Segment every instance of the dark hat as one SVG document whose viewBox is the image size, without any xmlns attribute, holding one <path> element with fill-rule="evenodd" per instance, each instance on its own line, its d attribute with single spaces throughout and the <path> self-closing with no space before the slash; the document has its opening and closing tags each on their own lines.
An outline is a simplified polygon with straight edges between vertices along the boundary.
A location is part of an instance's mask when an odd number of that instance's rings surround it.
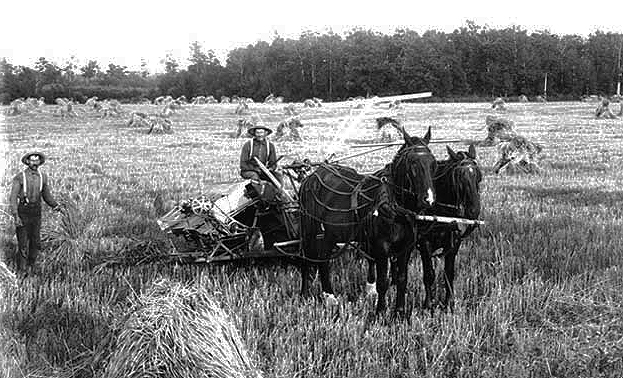
<svg viewBox="0 0 623 378">
<path fill-rule="evenodd" d="M 23 156 L 21 159 L 22 163 L 28 165 L 28 159 L 31 157 L 29 156 L 38 155 L 40 158 L 40 163 L 41 165 L 45 162 L 46 158 L 44 154 L 40 152 L 36 151 L 32 151 L 34 152 L 29 152 L 24 155 Z"/>
<path fill-rule="evenodd" d="M 257 129 L 262 129 L 266 130 L 267 134 L 265 135 L 269 135 L 273 132 L 270 128 L 263 126 L 253 126 L 249 128 L 248 128 L 247 132 L 249 136 L 254 136 Z"/>
</svg>

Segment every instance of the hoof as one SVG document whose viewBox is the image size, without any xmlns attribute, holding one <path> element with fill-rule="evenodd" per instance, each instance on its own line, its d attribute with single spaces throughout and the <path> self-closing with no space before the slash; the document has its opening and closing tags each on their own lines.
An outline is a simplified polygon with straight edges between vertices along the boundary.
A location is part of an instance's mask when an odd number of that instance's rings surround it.
<svg viewBox="0 0 623 378">
<path fill-rule="evenodd" d="M 408 317 L 406 311 L 404 307 L 399 307 L 401 308 L 396 308 L 393 313 L 393 318 L 399 320 L 403 320 L 408 319 Z"/>
<path fill-rule="evenodd" d="M 374 283 L 366 283 L 366 295 L 369 297 L 374 297 L 378 296 L 378 294 L 376 288 L 376 284 Z"/>
<path fill-rule="evenodd" d="M 327 293 L 323 292 L 324 303 L 329 307 L 334 307 L 338 305 L 339 303 L 337 299 L 334 294 Z"/>
</svg>

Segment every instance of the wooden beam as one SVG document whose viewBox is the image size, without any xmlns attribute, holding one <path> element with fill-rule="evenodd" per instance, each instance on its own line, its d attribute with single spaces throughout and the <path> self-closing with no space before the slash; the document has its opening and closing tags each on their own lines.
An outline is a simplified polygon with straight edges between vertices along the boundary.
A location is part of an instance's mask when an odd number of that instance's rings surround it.
<svg viewBox="0 0 623 378">
<path fill-rule="evenodd" d="M 447 217 L 442 216 L 426 215 L 415 215 L 416 220 L 436 222 L 443 223 L 457 223 L 471 225 L 485 225 L 485 222 L 480 220 L 473 220 L 461 218 Z"/>
<path fill-rule="evenodd" d="M 350 148 L 368 148 L 386 146 L 386 147 L 393 146 L 400 146 L 404 144 L 404 140 L 399 142 L 397 141 L 395 142 L 380 143 L 364 144 L 356 144 L 350 145 Z M 428 143 L 432 144 L 455 143 L 462 143 L 466 144 L 474 141 L 469 140 L 449 139 L 440 139 L 438 140 L 432 140 Z"/>
<path fill-rule="evenodd" d="M 393 146 L 391 144 L 387 145 L 377 146 L 376 148 L 372 148 L 369 150 L 364 151 L 342 157 L 335 159 L 331 160 L 330 163 L 335 163 L 352 158 L 370 153 L 376 151 L 387 148 Z"/>
<path fill-rule="evenodd" d="M 401 101 L 417 99 L 426 98 L 432 97 L 432 92 L 424 92 L 420 93 L 401 95 L 392 96 L 376 97 L 372 97 L 363 101 L 371 101 L 376 104 L 383 103 L 387 103 L 397 101 Z"/>
</svg>

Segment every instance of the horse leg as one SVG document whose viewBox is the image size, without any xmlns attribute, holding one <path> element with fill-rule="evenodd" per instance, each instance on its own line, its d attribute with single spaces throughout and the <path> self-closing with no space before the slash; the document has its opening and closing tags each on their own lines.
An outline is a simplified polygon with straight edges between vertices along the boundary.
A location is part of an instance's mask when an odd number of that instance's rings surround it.
<svg viewBox="0 0 623 378">
<path fill-rule="evenodd" d="M 388 287 L 387 270 L 388 258 L 377 258 L 376 262 L 369 265 L 376 267 L 376 278 L 377 306 L 376 311 L 377 315 L 385 311 L 387 306 L 386 299 L 386 294 Z"/>
<path fill-rule="evenodd" d="M 399 316 L 405 316 L 405 302 L 408 274 L 408 265 L 410 257 L 410 250 L 406 249 L 406 250 L 400 252 L 398 257 L 396 261 L 396 267 L 395 271 L 397 275 L 395 279 L 397 288 L 396 300 L 395 309 L 395 314 Z"/>
<path fill-rule="evenodd" d="M 310 283 L 312 280 L 312 275 L 315 270 L 314 266 L 308 262 L 305 261 L 300 264 L 301 280 L 301 295 L 304 297 L 310 297 L 311 294 Z"/>
<path fill-rule="evenodd" d="M 366 291 L 366 296 L 374 296 L 378 295 L 378 291 L 376 289 L 376 264 L 374 260 L 367 260 L 367 268 Z"/>
<path fill-rule="evenodd" d="M 423 274 L 423 280 L 425 288 L 425 295 L 424 308 L 432 310 L 433 306 L 434 296 L 434 287 L 435 273 L 432 262 L 431 253 L 431 248 L 429 242 L 422 242 L 420 252 L 422 262 Z"/>
<path fill-rule="evenodd" d="M 328 305 L 336 305 L 337 301 L 332 288 L 330 271 L 331 266 L 329 261 L 325 261 L 320 263 L 319 264 L 319 272 L 323 295 Z M 323 253 L 320 253 L 321 259 L 326 259 L 327 251 L 331 251 L 333 246 L 335 246 L 335 242 L 332 237 L 327 238 L 325 235 L 325 239 L 323 243 L 321 243 Z"/>
<path fill-rule="evenodd" d="M 455 241 L 455 236 L 452 236 L 452 240 L 451 244 L 448 249 L 444 251 L 445 257 L 445 262 L 444 266 L 445 274 L 445 294 L 444 307 L 449 308 L 451 312 L 454 312 L 454 293 L 453 284 L 455 272 L 455 259 L 459 249 L 460 245 L 460 239 Z"/>
<path fill-rule="evenodd" d="M 301 238 L 302 246 L 301 244 L 301 249 L 303 260 L 300 264 L 301 278 L 301 295 L 305 297 L 311 297 L 311 290 L 310 285 L 313 280 L 313 275 L 318 267 L 310 261 L 305 260 L 306 257 L 312 259 L 317 258 L 318 243 L 316 240 L 316 232 L 305 232 Z M 315 230 L 312 224 L 307 224 L 308 229 Z"/>
</svg>

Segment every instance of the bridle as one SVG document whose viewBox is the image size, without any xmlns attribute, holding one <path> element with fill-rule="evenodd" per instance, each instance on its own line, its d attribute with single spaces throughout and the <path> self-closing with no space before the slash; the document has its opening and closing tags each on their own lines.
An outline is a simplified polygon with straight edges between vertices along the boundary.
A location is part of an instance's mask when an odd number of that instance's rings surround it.
<svg viewBox="0 0 623 378">
<path fill-rule="evenodd" d="M 469 169 L 474 169 L 481 175 L 477 162 L 473 159 L 468 157 L 464 157 L 460 160 L 456 160 L 441 172 L 435 175 L 434 180 L 437 180 L 447 175 L 450 175 L 450 186 L 454 195 L 454 202 L 450 203 L 436 202 L 435 205 L 441 207 L 454 210 L 458 216 L 463 217 L 465 213 L 465 197 L 461 192 L 462 184 L 459 183 L 457 177 L 458 170 Z M 477 225 L 470 225 L 460 236 L 461 239 L 469 235 L 474 229 L 478 227 Z"/>
<path fill-rule="evenodd" d="M 402 165 L 406 166 L 410 163 L 407 159 L 408 156 L 431 156 L 434 161 L 434 156 L 428 146 L 424 144 L 418 144 L 401 148 L 398 152 L 397 155 L 390 165 L 390 169 L 393 171 L 396 167 Z M 400 203 L 405 204 L 405 193 L 417 200 L 417 194 L 411 190 L 416 186 L 412 179 L 411 175 L 406 175 L 406 182 L 402 185 L 390 184 L 394 189 L 400 192 L 400 195 L 397 193 L 397 198 L 400 198 Z M 404 184 L 408 184 L 408 188 L 404 185 Z"/>
</svg>

